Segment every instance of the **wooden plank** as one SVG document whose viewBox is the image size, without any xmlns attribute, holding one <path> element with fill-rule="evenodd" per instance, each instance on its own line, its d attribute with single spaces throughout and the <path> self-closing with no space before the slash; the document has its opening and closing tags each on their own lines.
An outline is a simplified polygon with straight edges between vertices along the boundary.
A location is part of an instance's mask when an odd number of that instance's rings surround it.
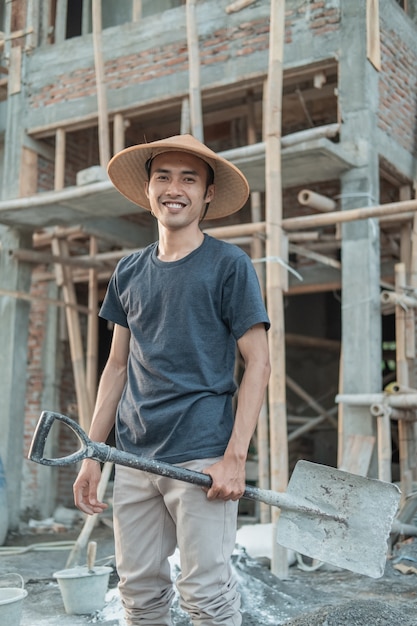
<svg viewBox="0 0 417 626">
<path fill-rule="evenodd" d="M 21 90 L 21 72 L 22 52 L 22 48 L 19 46 L 15 46 L 11 48 L 10 55 L 9 77 L 8 82 L 8 93 L 10 96 L 19 93 Z"/>
<path fill-rule="evenodd" d="M 38 156 L 36 152 L 24 146 L 23 145 L 21 155 L 21 164 L 19 180 L 19 192 L 21 197 L 27 197 L 37 193 L 37 170 Z"/>
<path fill-rule="evenodd" d="M 375 443 L 375 437 L 370 435 L 351 435 L 347 437 L 345 448 L 342 457 L 342 462 L 339 468 L 345 471 L 362 476 L 366 476 L 368 472 Z"/>
</svg>

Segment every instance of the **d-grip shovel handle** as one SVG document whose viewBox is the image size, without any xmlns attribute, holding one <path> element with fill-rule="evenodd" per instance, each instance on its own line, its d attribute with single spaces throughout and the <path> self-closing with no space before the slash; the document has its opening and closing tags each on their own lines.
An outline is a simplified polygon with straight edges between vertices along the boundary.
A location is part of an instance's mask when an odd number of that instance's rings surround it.
<svg viewBox="0 0 417 626">
<path fill-rule="evenodd" d="M 43 411 L 39 419 L 33 437 L 28 456 L 31 461 L 50 466 L 62 466 L 72 464 L 88 458 L 103 462 L 110 462 L 194 484 L 203 487 L 209 488 L 213 482 L 210 475 L 140 456 L 117 449 L 106 444 L 91 441 L 79 425 L 69 417 L 56 412 Z M 51 428 L 55 420 L 62 422 L 68 426 L 77 436 L 81 444 L 79 450 L 67 456 L 58 458 L 44 458 L 45 443 Z M 287 499 L 287 494 L 262 489 L 246 485 L 243 497 L 282 508 L 294 508 L 291 499 Z M 297 503 L 296 508 L 300 508 Z"/>
<path fill-rule="evenodd" d="M 29 459 L 40 464 L 51 466 L 61 466 L 73 464 L 87 458 L 92 458 L 105 463 L 108 459 L 108 451 L 109 447 L 105 444 L 93 442 L 89 439 L 79 424 L 67 416 L 56 412 L 43 411 L 38 421 L 32 440 L 28 456 Z M 53 424 L 56 421 L 63 422 L 72 430 L 79 440 L 81 447 L 75 452 L 67 456 L 56 458 L 48 458 L 44 456 L 44 452 L 46 441 Z"/>
</svg>

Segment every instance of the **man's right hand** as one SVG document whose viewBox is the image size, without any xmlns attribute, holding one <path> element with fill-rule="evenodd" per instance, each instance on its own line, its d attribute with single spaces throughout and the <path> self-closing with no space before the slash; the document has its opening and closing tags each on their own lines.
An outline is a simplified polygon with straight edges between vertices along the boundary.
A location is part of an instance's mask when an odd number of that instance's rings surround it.
<svg viewBox="0 0 417 626">
<path fill-rule="evenodd" d="M 81 468 L 73 487 L 74 501 L 76 506 L 85 513 L 91 515 L 103 512 L 109 506 L 97 499 L 97 490 L 101 475 L 100 463 L 91 459 L 85 459 L 82 464 Z"/>
</svg>

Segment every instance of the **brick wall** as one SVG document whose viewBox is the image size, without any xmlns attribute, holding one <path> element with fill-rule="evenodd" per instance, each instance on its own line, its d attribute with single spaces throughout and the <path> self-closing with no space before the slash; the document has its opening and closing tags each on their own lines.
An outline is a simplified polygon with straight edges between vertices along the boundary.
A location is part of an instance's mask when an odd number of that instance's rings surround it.
<svg viewBox="0 0 417 626">
<path fill-rule="evenodd" d="M 44 360 L 44 348 L 46 335 L 47 303 L 42 298 L 48 298 L 48 281 L 39 281 L 37 277 L 51 269 L 44 265 L 34 267 L 32 275 L 32 281 L 30 293 L 33 298 L 40 298 L 32 300 L 29 322 L 26 399 L 25 407 L 23 480 L 21 502 L 22 518 L 38 517 L 43 503 L 39 503 L 39 492 L 40 488 L 39 475 L 40 466 L 27 460 L 28 453 L 37 422 L 42 411 L 56 409 L 68 415 L 78 422 L 74 380 L 68 341 L 61 338 L 57 341 L 58 360 L 61 366 L 57 376 L 56 384 L 59 388 L 59 407 L 43 407 L 43 398 L 45 383 Z M 57 467 L 52 470 L 57 473 L 57 504 L 73 507 L 72 486 L 77 470 L 76 466 L 71 465 L 67 467 Z M 58 448 L 53 455 L 60 456 L 65 456 L 75 451 L 79 445 L 69 429 L 62 427 Z"/>
<path fill-rule="evenodd" d="M 27 460 L 27 456 L 34 431 L 41 412 L 41 406 L 44 383 L 44 373 L 42 365 L 42 348 L 45 338 L 46 304 L 38 300 L 32 300 L 31 305 L 28 334 L 27 381 L 25 409 L 24 442 L 24 478 L 22 486 L 22 509 L 29 516 L 36 512 L 38 508 L 38 482 L 39 466 Z M 45 270 L 45 266 L 37 266 L 33 273 L 30 293 L 31 297 L 47 297 L 47 282 L 37 282 L 36 274 Z"/>
<path fill-rule="evenodd" d="M 188 59 L 187 44 L 185 40 L 163 45 L 156 45 L 146 50 L 115 57 L 105 62 L 104 70 L 107 89 L 113 90 L 174 74 L 188 71 Z M 232 55 L 241 56 L 250 55 L 259 51 L 267 51 L 269 42 L 269 20 L 263 19 L 240 24 L 238 27 L 217 29 L 207 37 L 200 39 L 200 58 L 202 67 L 216 63 L 225 63 Z M 34 108 L 42 107 L 96 95 L 96 87 L 94 66 L 83 68 L 76 68 L 70 72 L 56 76 L 54 82 L 43 86 L 37 91 L 33 90 L 28 104 Z"/>
<path fill-rule="evenodd" d="M 389 24 L 381 24 L 381 68 L 379 86 L 379 112 L 378 127 L 409 153 L 417 157 L 416 135 L 417 129 L 417 48 L 408 46 L 402 37 L 400 32 L 392 29 Z"/>
</svg>

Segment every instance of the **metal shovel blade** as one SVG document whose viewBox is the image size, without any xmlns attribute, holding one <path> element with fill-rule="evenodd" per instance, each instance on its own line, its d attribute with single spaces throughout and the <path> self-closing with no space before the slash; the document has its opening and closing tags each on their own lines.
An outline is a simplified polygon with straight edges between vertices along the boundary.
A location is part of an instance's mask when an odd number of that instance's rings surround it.
<svg viewBox="0 0 417 626">
<path fill-rule="evenodd" d="M 368 478 L 307 461 L 298 461 L 288 485 L 287 496 L 303 505 L 303 510 L 298 511 L 295 507 L 290 511 L 282 508 L 277 525 L 277 542 L 283 546 L 315 559 L 361 574 L 376 578 L 383 576 L 386 560 L 390 530 L 399 505 L 400 491 L 396 485 L 382 481 Z M 313 504 L 324 512 L 325 516 L 309 515 L 307 508 Z"/>
</svg>

